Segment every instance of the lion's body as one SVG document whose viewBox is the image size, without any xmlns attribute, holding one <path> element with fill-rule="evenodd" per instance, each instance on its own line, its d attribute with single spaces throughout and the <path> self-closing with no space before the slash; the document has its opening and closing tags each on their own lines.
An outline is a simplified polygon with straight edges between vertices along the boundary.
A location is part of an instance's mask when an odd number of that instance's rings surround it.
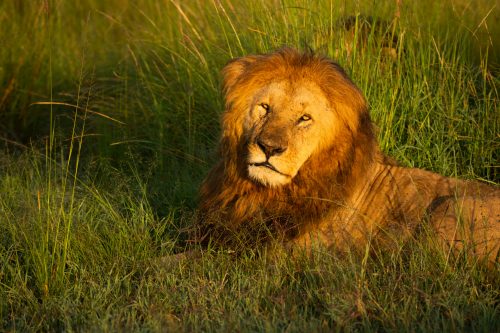
<svg viewBox="0 0 500 333">
<path fill-rule="evenodd" d="M 500 193 L 497 189 L 478 182 L 470 182 L 444 177 L 434 173 L 419 169 L 411 169 L 377 163 L 366 178 L 366 182 L 354 191 L 341 208 L 333 210 L 313 227 L 303 231 L 300 236 L 291 241 L 296 244 L 308 247 L 311 243 L 319 240 L 323 245 L 343 248 L 365 246 L 368 242 L 372 242 L 389 246 L 400 242 L 412 236 L 424 226 L 438 233 L 444 244 L 453 246 L 460 250 L 464 245 L 469 246 L 471 251 L 479 255 L 493 260 L 500 247 L 500 231 L 499 222 Z"/>
<path fill-rule="evenodd" d="M 283 237 L 286 244 L 308 248 L 315 242 L 336 248 L 362 247 L 371 242 L 386 244 L 403 239 L 421 229 L 426 220 L 447 244 L 467 244 L 479 255 L 493 260 L 500 247 L 500 190 L 477 182 L 468 182 L 444 177 L 424 170 L 403 168 L 395 165 L 381 153 L 375 138 L 365 99 L 339 66 L 326 59 L 286 49 L 270 55 L 244 57 L 233 61 L 224 68 L 224 86 L 226 97 L 226 108 L 222 122 L 221 159 L 208 175 L 200 191 L 199 217 L 203 235 L 218 242 L 235 244 L 241 241 L 260 241 L 269 237 Z"/>
</svg>

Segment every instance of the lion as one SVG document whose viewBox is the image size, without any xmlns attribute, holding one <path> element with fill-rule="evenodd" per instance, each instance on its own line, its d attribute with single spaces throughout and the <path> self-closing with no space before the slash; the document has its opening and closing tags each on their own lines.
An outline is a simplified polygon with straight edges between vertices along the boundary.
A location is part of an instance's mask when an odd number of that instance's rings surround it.
<svg viewBox="0 0 500 333">
<path fill-rule="evenodd" d="M 400 50 L 404 53 L 404 49 L 401 45 L 401 36 L 398 34 L 396 25 L 397 20 L 388 21 L 376 17 L 360 15 L 356 16 L 352 16 L 340 17 L 332 27 L 327 27 L 315 33 L 314 38 L 320 50 L 327 50 L 335 39 L 342 41 L 342 48 L 335 48 L 334 55 L 338 58 L 344 51 L 348 62 L 355 49 L 362 52 L 369 51 L 370 40 L 373 39 L 373 44 L 380 53 L 381 61 L 389 60 L 394 62 L 398 57 Z M 336 34 L 337 39 L 331 35 Z"/>
<path fill-rule="evenodd" d="M 328 58 L 285 48 L 274 53 L 263 55 L 250 55 L 232 60 L 223 69 L 223 91 L 225 99 L 225 110 L 222 116 L 222 135 L 219 147 L 219 160 L 209 172 L 200 189 L 197 240 L 203 244 L 221 244 L 235 250 L 277 239 L 287 248 L 308 250 L 317 244 L 342 251 L 374 245 L 387 246 L 409 238 L 428 226 L 448 248 L 464 250 L 490 262 L 497 262 L 500 245 L 500 192 L 497 186 L 445 177 L 422 169 L 401 167 L 380 151 L 365 97 L 340 66 Z"/>
</svg>

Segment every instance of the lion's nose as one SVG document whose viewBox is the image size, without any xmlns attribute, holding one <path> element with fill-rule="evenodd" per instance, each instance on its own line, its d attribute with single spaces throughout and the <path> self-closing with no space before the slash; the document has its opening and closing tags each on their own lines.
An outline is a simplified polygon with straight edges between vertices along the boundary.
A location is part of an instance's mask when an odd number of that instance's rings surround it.
<svg viewBox="0 0 500 333">
<path fill-rule="evenodd" d="M 286 146 L 281 144 L 269 141 L 261 140 L 263 139 L 259 139 L 258 138 L 257 143 L 260 148 L 265 154 L 268 159 L 272 156 L 282 154 L 287 148 Z"/>
</svg>

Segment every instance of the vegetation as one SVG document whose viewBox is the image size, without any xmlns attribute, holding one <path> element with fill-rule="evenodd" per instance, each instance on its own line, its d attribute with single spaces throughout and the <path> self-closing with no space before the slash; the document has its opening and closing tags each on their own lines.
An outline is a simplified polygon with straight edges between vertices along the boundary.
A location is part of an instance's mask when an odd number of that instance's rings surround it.
<svg viewBox="0 0 500 333">
<path fill-rule="evenodd" d="M 500 330 L 500 267 L 488 270 L 472 258 L 454 257 L 436 250 L 425 236 L 390 252 L 375 251 L 369 255 L 340 256 L 322 249 L 311 258 L 291 258 L 285 253 L 273 257 L 262 255 L 265 249 L 250 249 L 239 257 L 209 249 L 197 260 L 161 260 L 186 246 L 181 231 L 192 222 L 198 185 L 214 160 L 218 134 L 218 118 L 223 109 L 219 71 L 229 59 L 246 54 L 268 52 L 285 45 L 315 50 L 338 60 L 368 97 L 374 121 L 378 124 L 382 149 L 405 165 L 425 168 L 447 175 L 499 183 L 500 113 L 498 109 L 500 8 L 489 1 L 379 1 L 233 0 L 148 1 L 110 0 L 0 1 L 0 97 L 0 330 L 13 331 L 276 331 L 465 331 L 492 332 Z M 385 22 L 362 31 L 368 16 Z M 395 36 L 398 42 L 391 57 L 384 50 Z M 354 15 L 354 28 L 347 32 L 342 20 Z"/>
</svg>

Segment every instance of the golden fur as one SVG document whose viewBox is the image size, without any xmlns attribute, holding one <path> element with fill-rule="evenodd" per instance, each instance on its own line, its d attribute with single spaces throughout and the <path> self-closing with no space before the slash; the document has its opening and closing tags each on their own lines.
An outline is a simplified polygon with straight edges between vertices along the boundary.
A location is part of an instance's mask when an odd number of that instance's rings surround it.
<svg viewBox="0 0 500 333">
<path fill-rule="evenodd" d="M 223 82 L 225 97 L 225 110 L 222 120 L 222 136 L 219 149 L 220 159 L 209 173 L 200 190 L 199 221 L 199 239 L 203 242 L 211 241 L 232 247 L 251 246 L 271 238 L 282 237 L 286 245 L 309 248 L 315 242 L 342 249 L 352 246 L 362 247 L 371 242 L 388 245 L 405 238 L 419 230 L 425 220 L 440 236 L 444 244 L 464 246 L 482 257 L 494 260 L 500 246 L 500 190 L 477 182 L 468 182 L 444 177 L 424 170 L 403 168 L 392 163 L 379 150 L 365 98 L 341 68 L 329 59 L 308 54 L 301 54 L 292 49 L 284 49 L 268 55 L 252 55 L 232 60 L 223 70 Z"/>
</svg>

